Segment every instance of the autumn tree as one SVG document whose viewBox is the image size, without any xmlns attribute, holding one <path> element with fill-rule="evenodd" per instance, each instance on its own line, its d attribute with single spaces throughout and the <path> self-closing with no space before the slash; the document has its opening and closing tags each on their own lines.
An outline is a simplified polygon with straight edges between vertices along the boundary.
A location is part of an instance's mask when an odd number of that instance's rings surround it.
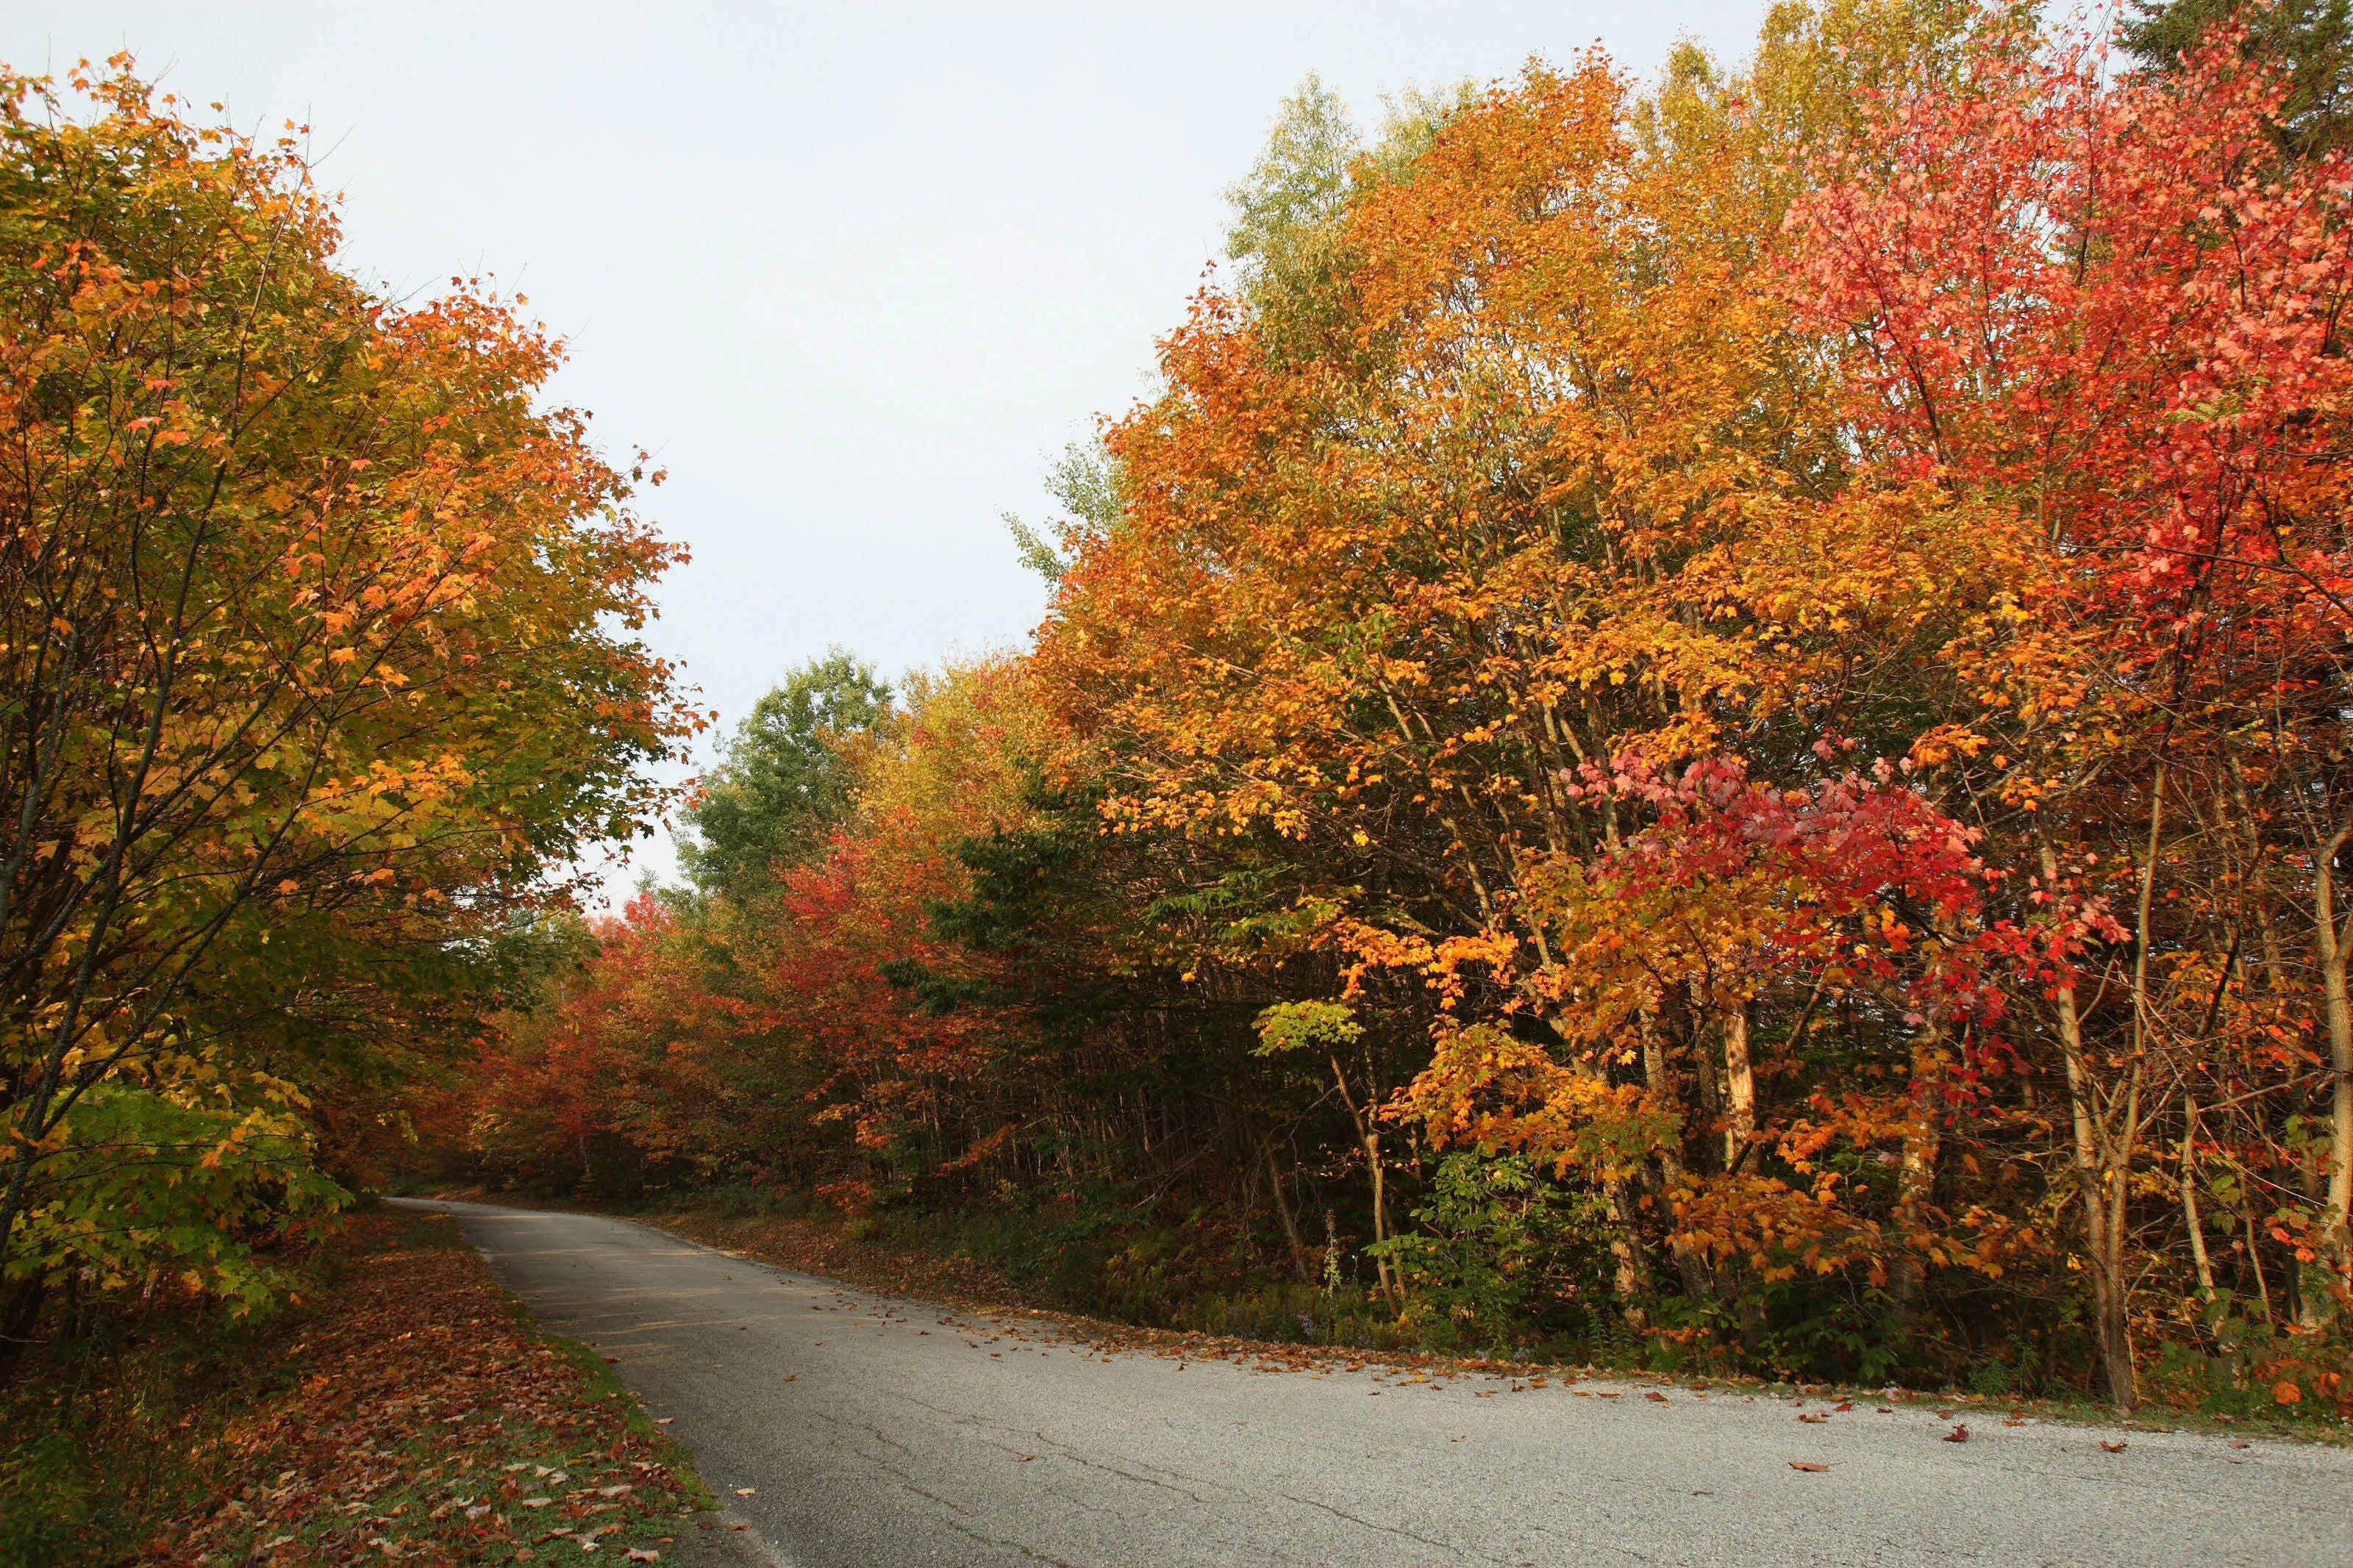
<svg viewBox="0 0 2353 1568">
<path fill-rule="evenodd" d="M 690 832 L 680 844 L 681 865 L 698 889 L 707 894 L 724 891 L 741 901 L 757 900 L 777 867 L 804 860 L 819 851 L 828 833 L 849 808 L 851 778 L 837 743 L 873 730 L 890 718 L 892 690 L 870 667 L 838 649 L 797 669 L 755 702 L 723 751 L 719 766 L 681 816 Z"/>
<path fill-rule="evenodd" d="M 667 665 L 638 643 L 650 581 L 680 555 L 627 507 L 634 480 L 596 457 L 581 415 L 535 402 L 561 351 L 490 292 L 460 282 L 443 299 L 401 308 L 373 296 L 337 266 L 334 208 L 312 185 L 294 132 L 273 143 L 192 122 L 118 62 L 71 79 L 91 112 L 78 121 L 49 83 L 9 74 L 0 84 L 0 1083 L 5 1083 L 5 1266 L 20 1326 L 50 1280 L 86 1268 L 102 1288 L 178 1270 L 196 1288 L 256 1297 L 235 1233 L 335 1199 L 310 1165 L 302 1032 L 259 1049 L 278 1017 L 484 940 L 590 839 L 628 837 L 660 799 L 640 771 L 689 730 Z"/>
<path fill-rule="evenodd" d="M 560 1001 L 584 1045 L 618 1045 L 645 1083 L 602 1124 L 685 1165 L 708 1154 L 866 1206 L 1036 1205 L 1108 1238 L 1103 1289 L 1141 1313 L 1180 1269 L 1259 1268 L 1280 1325 L 1374 1311 L 1388 1334 L 1504 1333 L 1545 1314 L 1599 1344 L 1811 1375 L 1933 1378 L 2020 1389 L 2095 1373 L 2113 1402 L 2341 1400 L 2353 1195 L 2353 1026 L 2344 721 L 2347 166 L 2262 26 L 2189 37 L 2139 72 L 2021 5 L 1841 0 L 1777 6 L 1739 68 L 1685 47 L 1645 86 L 1598 56 L 1402 104 L 1370 139 L 1311 80 L 1235 195 L 1232 260 L 1162 344 L 1159 386 L 1064 467 L 1062 526 L 1015 536 L 1054 595 L 1029 655 L 918 679 L 888 725 L 808 727 L 848 805 L 755 875 L 631 915 L 603 944 L 617 971 Z M 776 1162 L 744 1152 L 745 1085 L 790 1080 L 803 1106 L 765 1100 Z M 679 1106 L 730 1108 L 681 1137 Z M 1141 1238 L 1165 1210 L 1195 1239 Z"/>
<path fill-rule="evenodd" d="M 2274 71 L 2280 79 L 2281 96 L 2271 115 L 2276 135 L 2289 151 L 2306 156 L 2345 150 L 2353 137 L 2353 6 L 2345 0 L 2136 0 L 2132 16 L 2121 30 L 2121 42 L 2146 65 L 2166 74 L 2185 68 L 2218 26 L 2238 29 L 2237 46 L 2243 57 Z"/>
<path fill-rule="evenodd" d="M 2063 42 L 2036 58 L 1986 58 L 1958 88 L 1904 103 L 1884 132 L 1910 174 L 1899 181 L 1835 180 L 1799 215 L 1797 265 L 1810 312 L 1851 351 L 1850 416 L 1876 489 L 1903 486 L 1978 515 L 2023 547 L 2011 594 L 1948 650 L 1972 684 L 1915 756 L 1941 765 L 2013 839 L 2017 881 L 2062 904 L 2087 900 L 2112 910 L 2119 938 L 2087 953 L 2096 984 L 2059 976 L 2042 1017 L 2072 1099 L 2073 1165 L 2113 1397 L 2135 1401 L 2127 1300 L 2146 1141 L 2158 1119 L 2179 1114 L 2184 1150 L 2197 1142 L 2195 1099 L 2271 1108 L 2241 1126 L 2268 1144 L 2301 1114 L 2327 1118 L 2329 1167 L 2286 1220 L 2305 1263 L 2324 1253 L 2341 1280 L 2353 1153 L 2353 1034 L 2341 1026 L 2335 858 L 2346 842 L 2335 689 L 2343 668 L 2344 362 L 2339 318 L 2349 273 L 2341 210 L 2352 190 L 2338 155 L 2284 161 L 2273 137 L 2285 85 L 2222 38 L 2203 47 L 2171 79 L 2113 86 L 2088 44 Z M 2278 1048 L 2282 1026 L 2319 1035 L 2324 1054 Z M 2260 983 L 2242 961 L 2263 953 Z"/>
</svg>

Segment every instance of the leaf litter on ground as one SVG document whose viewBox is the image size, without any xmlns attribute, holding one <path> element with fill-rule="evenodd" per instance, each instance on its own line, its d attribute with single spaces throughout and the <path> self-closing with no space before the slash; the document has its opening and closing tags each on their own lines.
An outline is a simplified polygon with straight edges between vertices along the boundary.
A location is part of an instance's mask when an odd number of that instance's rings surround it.
<svg viewBox="0 0 2353 1568">
<path fill-rule="evenodd" d="M 584 1551 L 631 1542 L 629 1561 L 659 1561 L 660 1531 L 708 1500 L 680 1453 L 647 1421 L 592 1355 L 537 1333 L 444 1217 L 361 1213 L 350 1220 L 351 1268 L 305 1310 L 302 1376 L 227 1425 L 216 1440 L 234 1451 L 245 1485 L 165 1525 L 135 1559 L 147 1568 L 230 1563 L 278 1565 L 399 1561 L 457 1565 L 531 1561 L 552 1542 Z"/>
</svg>

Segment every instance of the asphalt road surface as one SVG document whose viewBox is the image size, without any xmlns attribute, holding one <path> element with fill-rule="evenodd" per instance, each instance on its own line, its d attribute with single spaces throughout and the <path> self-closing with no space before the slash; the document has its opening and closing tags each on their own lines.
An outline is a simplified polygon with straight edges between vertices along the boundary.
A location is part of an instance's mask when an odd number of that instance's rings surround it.
<svg viewBox="0 0 2353 1568">
<path fill-rule="evenodd" d="M 2237 1449 L 2222 1436 L 2003 1424 L 2000 1410 L 1967 1408 L 1968 1441 L 1943 1441 L 1954 1425 L 1920 1400 L 1834 1413 L 1825 1402 L 1587 1381 L 1542 1387 L 1476 1375 L 1419 1382 L 1410 1371 L 1300 1371 L 1099 1348 L 1054 1321 L 1015 1312 L 987 1316 L 875 1296 L 601 1217 L 443 1203 L 546 1328 L 589 1342 L 694 1455 L 704 1479 L 749 1528 L 729 1542 L 794 1568 L 1051 1563 L 1078 1568 L 1206 1568 L 1209 1565 L 1934 1564 L 2353 1564 L 2353 1450 L 2260 1439 Z"/>
</svg>

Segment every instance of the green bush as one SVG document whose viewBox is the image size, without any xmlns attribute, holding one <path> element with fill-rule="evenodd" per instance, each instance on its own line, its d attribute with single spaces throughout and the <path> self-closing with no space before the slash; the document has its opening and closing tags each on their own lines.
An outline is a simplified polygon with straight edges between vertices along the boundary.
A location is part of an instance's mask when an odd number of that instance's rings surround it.
<svg viewBox="0 0 2353 1568">
<path fill-rule="evenodd" d="M 1411 1211 L 1419 1229 L 1366 1247 L 1370 1255 L 1387 1258 L 1399 1272 L 1407 1297 L 1403 1315 L 1432 1348 L 1504 1343 L 1532 1328 L 1554 1332 L 1590 1329 L 1592 1314 L 1586 1310 L 1607 1279 L 1607 1246 L 1599 1200 L 1547 1181 L 1525 1156 L 1462 1152 L 1441 1159 L 1424 1204 Z"/>
</svg>

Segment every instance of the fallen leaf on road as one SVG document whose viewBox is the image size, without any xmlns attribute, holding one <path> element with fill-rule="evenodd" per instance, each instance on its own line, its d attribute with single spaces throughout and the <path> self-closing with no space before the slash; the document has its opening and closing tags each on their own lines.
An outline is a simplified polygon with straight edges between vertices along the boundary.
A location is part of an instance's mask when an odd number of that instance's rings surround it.
<svg viewBox="0 0 2353 1568">
<path fill-rule="evenodd" d="M 755 1488 L 736 1488 L 733 1495 L 742 1496 L 749 1496 L 755 1495 Z"/>
<path fill-rule="evenodd" d="M 2124 1441 L 2110 1442 L 2103 1439 L 2098 1445 L 2103 1450 L 2111 1453 L 2120 1453 L 2126 1450 L 2127 1443 Z"/>
<path fill-rule="evenodd" d="M 1816 1413 L 1800 1414 L 1798 1418 L 1800 1422 L 1810 1424 L 1825 1424 L 1829 1418 L 1827 1415 Z"/>
<path fill-rule="evenodd" d="M 783 1381 L 788 1383 L 797 1380 L 797 1374 L 788 1374 Z"/>
<path fill-rule="evenodd" d="M 1646 1392 L 1646 1399 L 1652 1402 L 1670 1403 L 1666 1396 L 1654 1391 Z"/>
<path fill-rule="evenodd" d="M 1828 1471 L 1829 1466 L 1822 1464 L 1800 1461 L 1788 1461 L 1789 1467 L 1794 1470 L 1815 1473 L 1823 1473 Z"/>
<path fill-rule="evenodd" d="M 1962 1443 L 1969 1440 L 1968 1427 L 1964 1424 L 1954 1426 L 1953 1430 L 1943 1436 L 1942 1440 L 1956 1443 Z"/>
<path fill-rule="evenodd" d="M 1852 1401 L 1842 1400 L 1832 1408 L 1837 1412 L 1847 1412 L 1853 1409 L 1853 1405 Z"/>
<path fill-rule="evenodd" d="M 657 1418 L 655 1425 L 666 1425 L 672 1424 L 675 1418 L 670 1417 Z"/>
<path fill-rule="evenodd" d="M 2232 1439 L 2226 1446 L 2234 1449 L 2244 1449 L 2250 1447 L 2251 1444 L 2247 1440 Z"/>
<path fill-rule="evenodd" d="M 1030 1462 L 1036 1458 L 1035 1455 L 1025 1454 L 1018 1456 L 1019 1462 Z"/>
<path fill-rule="evenodd" d="M 1936 1412 L 1939 1419 L 1951 1420 L 1956 1413 L 1949 1408 Z"/>
</svg>

